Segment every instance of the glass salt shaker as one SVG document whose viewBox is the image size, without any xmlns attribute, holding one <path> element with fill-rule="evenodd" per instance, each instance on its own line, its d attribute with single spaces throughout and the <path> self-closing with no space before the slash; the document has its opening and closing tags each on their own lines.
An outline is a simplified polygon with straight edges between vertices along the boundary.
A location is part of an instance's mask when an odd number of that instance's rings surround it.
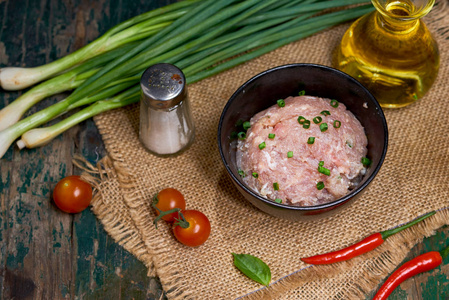
<svg viewBox="0 0 449 300">
<path fill-rule="evenodd" d="M 166 156 L 180 153 L 191 145 L 194 139 L 195 128 L 189 105 L 189 101 L 187 93 L 185 76 L 180 69 L 173 65 L 165 63 L 161 63 L 150 66 L 143 74 L 141 78 L 140 125 L 139 136 L 142 143 L 151 153 L 163 156 Z"/>
</svg>

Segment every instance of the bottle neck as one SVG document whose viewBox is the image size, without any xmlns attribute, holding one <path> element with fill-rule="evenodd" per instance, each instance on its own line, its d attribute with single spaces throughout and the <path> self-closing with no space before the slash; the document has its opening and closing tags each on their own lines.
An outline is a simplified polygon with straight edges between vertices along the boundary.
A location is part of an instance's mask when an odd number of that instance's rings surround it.
<svg viewBox="0 0 449 300">
<path fill-rule="evenodd" d="M 415 30 L 419 27 L 420 23 L 420 19 L 402 20 L 377 12 L 376 20 L 379 25 L 387 31 L 399 34 L 407 34 Z"/>
<path fill-rule="evenodd" d="M 420 19 L 426 15 L 430 11 L 434 4 L 435 0 L 372 0 L 372 2 L 377 11 L 377 21 L 379 25 L 389 31 L 406 34 L 418 28 L 421 23 Z"/>
</svg>

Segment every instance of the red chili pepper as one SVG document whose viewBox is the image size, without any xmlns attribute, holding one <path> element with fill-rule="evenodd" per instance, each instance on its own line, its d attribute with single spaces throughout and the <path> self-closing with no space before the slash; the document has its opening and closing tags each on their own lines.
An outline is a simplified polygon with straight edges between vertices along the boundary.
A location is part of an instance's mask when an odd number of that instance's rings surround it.
<svg viewBox="0 0 449 300">
<path fill-rule="evenodd" d="M 352 258 L 368 252 L 374 249 L 383 243 L 385 239 L 398 232 L 410 227 L 427 218 L 435 214 L 437 212 L 433 211 L 411 222 L 404 225 L 391 230 L 382 231 L 382 232 L 373 234 L 367 237 L 361 241 L 355 244 L 340 250 L 310 257 L 302 258 L 300 259 L 303 261 L 310 264 L 330 264 L 334 263 L 348 260 Z"/>
<path fill-rule="evenodd" d="M 385 282 L 381 287 L 372 300 L 378 300 L 387 299 L 387 298 L 397 286 L 407 279 L 416 275 L 433 269 L 440 265 L 445 257 L 449 254 L 449 247 L 440 252 L 433 251 L 420 255 L 413 259 L 405 263 L 394 272 Z"/>
</svg>

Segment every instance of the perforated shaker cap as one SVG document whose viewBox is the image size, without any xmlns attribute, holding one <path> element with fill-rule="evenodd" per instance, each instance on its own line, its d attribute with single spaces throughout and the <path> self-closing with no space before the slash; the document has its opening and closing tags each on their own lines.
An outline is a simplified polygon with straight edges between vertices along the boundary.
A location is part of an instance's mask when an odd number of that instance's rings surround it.
<svg viewBox="0 0 449 300">
<path fill-rule="evenodd" d="M 174 65 L 166 63 L 162 63 L 153 65 L 146 69 L 141 78 L 141 85 L 142 95 L 141 100 L 147 102 L 147 104 L 154 108 L 164 109 L 176 106 L 178 104 L 186 97 L 185 81 L 185 77 L 182 71 Z"/>
</svg>

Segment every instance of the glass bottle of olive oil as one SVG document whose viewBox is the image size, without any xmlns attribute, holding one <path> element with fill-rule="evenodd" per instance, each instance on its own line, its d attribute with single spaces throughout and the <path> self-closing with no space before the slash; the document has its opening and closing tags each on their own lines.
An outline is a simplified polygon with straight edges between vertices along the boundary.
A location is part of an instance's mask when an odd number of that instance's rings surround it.
<svg viewBox="0 0 449 300">
<path fill-rule="evenodd" d="M 372 93 L 383 107 L 393 108 L 405 106 L 414 102 L 423 96 L 429 89 L 435 80 L 439 69 L 439 56 L 438 47 L 434 39 L 424 23 L 420 19 L 430 11 L 434 4 L 435 0 L 428 1 L 424 0 L 371 0 L 377 10 L 355 21 L 343 36 L 341 43 L 336 52 L 335 60 L 337 68 L 357 79 Z"/>
</svg>

